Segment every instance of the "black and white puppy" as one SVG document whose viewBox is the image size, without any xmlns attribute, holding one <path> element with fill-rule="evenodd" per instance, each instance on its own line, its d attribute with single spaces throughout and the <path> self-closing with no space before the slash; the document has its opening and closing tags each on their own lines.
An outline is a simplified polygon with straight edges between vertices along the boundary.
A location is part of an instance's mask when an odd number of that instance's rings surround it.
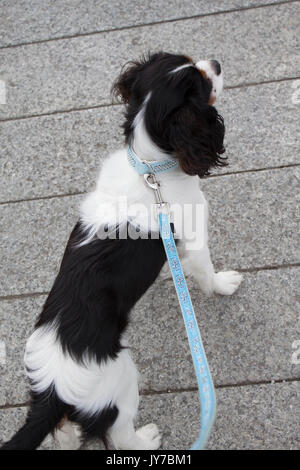
<svg viewBox="0 0 300 470">
<path fill-rule="evenodd" d="M 154 193 L 129 164 L 127 158 L 127 151 L 125 147 L 107 158 L 103 163 L 95 190 L 85 198 L 81 206 L 79 221 L 72 232 L 56 279 L 31 336 L 26 344 L 25 363 L 30 381 L 32 400 L 26 423 L 2 449 L 35 449 L 49 433 L 54 431 L 63 448 L 74 448 L 81 445 L 76 430 L 78 424 L 84 436 L 101 438 L 117 449 L 158 449 L 161 437 L 155 424 L 149 424 L 135 431 L 134 423 L 139 401 L 137 373 L 124 337 L 130 310 L 156 279 L 166 260 L 163 244 L 158 235 L 157 218 L 148 216 L 154 212 Z M 207 294 L 216 293 L 230 295 L 236 290 L 242 279 L 242 275 L 232 271 L 215 273 L 210 257 L 207 241 L 207 205 L 199 186 L 199 178 L 208 175 L 211 167 L 225 165 L 223 142 L 225 129 L 222 118 L 212 106 L 222 89 L 223 82 L 220 64 L 214 60 L 194 62 L 187 56 L 164 53 L 158 53 L 126 66 L 112 89 L 127 107 L 124 128 L 126 144 L 130 144 L 137 156 L 145 160 L 178 159 L 179 167 L 159 175 L 162 194 L 171 207 L 201 204 L 203 209 L 203 237 L 189 250 L 183 227 L 190 223 L 190 212 L 182 211 L 180 223 L 174 210 L 173 221 L 179 251 L 185 267 L 197 280 L 201 289 Z M 128 236 L 119 236 L 119 231 L 125 227 Z M 129 231 L 141 234 L 129 237 Z M 115 237 L 108 236 L 116 229 Z M 120 209 L 120 200 L 126 203 Z"/>
</svg>

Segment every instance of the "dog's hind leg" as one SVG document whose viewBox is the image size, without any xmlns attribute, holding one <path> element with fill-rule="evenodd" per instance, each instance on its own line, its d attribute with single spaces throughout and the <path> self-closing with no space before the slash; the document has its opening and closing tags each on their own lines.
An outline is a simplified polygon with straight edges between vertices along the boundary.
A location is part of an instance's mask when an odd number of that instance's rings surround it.
<svg viewBox="0 0 300 470">
<path fill-rule="evenodd" d="M 156 425 L 152 423 L 142 427 L 135 431 L 133 422 L 134 421 L 127 416 L 125 416 L 126 421 L 121 425 L 117 420 L 109 432 L 109 440 L 115 449 L 120 450 L 155 450 L 159 448 L 161 441 L 161 437 L 158 429 Z M 119 417 L 123 420 L 122 411 Z"/>
<path fill-rule="evenodd" d="M 115 449 L 120 450 L 155 450 L 159 448 L 161 441 L 161 437 L 158 428 L 155 424 L 151 423 L 142 427 L 135 431 L 133 421 L 133 417 L 125 405 L 123 409 L 119 409 L 119 414 L 117 419 L 113 426 L 109 429 L 108 436 L 109 440 Z"/>
<path fill-rule="evenodd" d="M 118 410 L 118 417 L 108 431 L 107 436 L 109 441 L 115 449 L 122 450 L 154 450 L 159 448 L 161 442 L 161 438 L 157 426 L 152 423 L 142 427 L 135 431 L 134 426 L 134 420 L 137 413 L 139 399 L 137 375 L 136 367 L 131 359 L 131 363 L 128 363 L 126 382 L 122 384 L 122 389 L 115 403 Z"/>
<path fill-rule="evenodd" d="M 82 443 L 81 436 L 81 431 L 78 425 L 72 423 L 66 419 L 65 417 L 57 428 L 54 435 L 55 440 L 58 442 L 61 450 L 76 450 L 80 448 Z"/>
</svg>

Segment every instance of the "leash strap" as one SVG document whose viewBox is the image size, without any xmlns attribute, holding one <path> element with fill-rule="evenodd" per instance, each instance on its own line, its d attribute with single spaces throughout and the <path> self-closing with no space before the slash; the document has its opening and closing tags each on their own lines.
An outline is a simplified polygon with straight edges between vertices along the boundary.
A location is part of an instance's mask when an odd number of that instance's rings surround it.
<svg viewBox="0 0 300 470">
<path fill-rule="evenodd" d="M 197 379 L 200 396 L 201 410 L 201 428 L 200 433 L 190 450 L 202 450 L 205 446 L 210 434 L 216 415 L 216 401 L 214 387 L 201 337 L 192 303 L 176 247 L 170 224 L 169 214 L 158 210 L 159 223 L 160 231 L 173 279 L 185 325 L 189 342 L 192 357 Z"/>
<path fill-rule="evenodd" d="M 162 239 L 173 279 L 185 325 L 197 380 L 200 397 L 201 409 L 201 426 L 199 435 L 192 447 L 191 450 L 199 450 L 204 449 L 210 434 L 216 415 L 216 401 L 214 387 L 205 352 L 192 303 L 180 261 L 170 224 L 170 215 L 169 204 L 163 201 L 160 190 L 160 185 L 156 178 L 156 174 L 176 168 L 178 164 L 175 160 L 151 161 L 140 160 L 129 145 L 127 155 L 129 164 L 133 167 L 138 174 L 143 175 L 146 183 L 155 192 L 160 234 Z"/>
<path fill-rule="evenodd" d="M 169 204 L 164 202 L 160 190 L 160 186 L 154 174 L 149 173 L 144 175 L 145 182 L 155 193 L 157 203 L 156 205 L 159 222 L 159 227 L 160 233 L 164 246 L 183 317 L 188 338 L 199 390 L 201 407 L 201 427 L 199 435 L 192 447 L 191 450 L 200 450 L 204 448 L 209 437 L 216 415 L 216 400 L 214 387 L 199 329 L 191 299 L 175 243 L 170 223 L 170 213 Z"/>
</svg>

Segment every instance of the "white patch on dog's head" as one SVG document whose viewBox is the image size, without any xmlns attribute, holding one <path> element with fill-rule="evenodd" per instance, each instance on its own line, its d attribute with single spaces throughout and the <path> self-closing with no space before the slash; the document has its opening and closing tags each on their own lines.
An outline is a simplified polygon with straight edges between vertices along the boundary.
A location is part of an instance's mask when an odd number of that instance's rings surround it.
<svg viewBox="0 0 300 470">
<path fill-rule="evenodd" d="M 210 100 L 210 104 L 214 103 L 221 93 L 223 89 L 223 77 L 220 65 L 217 61 L 213 60 L 201 60 L 196 63 L 196 66 L 202 74 L 206 77 L 211 80 L 212 84 L 212 90 Z"/>
</svg>

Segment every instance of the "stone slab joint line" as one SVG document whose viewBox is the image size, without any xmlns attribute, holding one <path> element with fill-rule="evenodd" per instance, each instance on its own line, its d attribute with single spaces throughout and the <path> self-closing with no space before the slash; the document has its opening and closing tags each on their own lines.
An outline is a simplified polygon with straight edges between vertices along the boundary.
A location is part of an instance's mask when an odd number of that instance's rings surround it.
<svg viewBox="0 0 300 470">
<path fill-rule="evenodd" d="M 242 273 L 250 273 L 248 274 L 264 271 L 271 271 L 275 270 L 275 271 L 283 269 L 291 269 L 300 267 L 300 262 L 298 263 L 293 263 L 282 265 L 273 265 L 271 266 L 267 265 L 259 267 L 239 268 L 240 267 L 235 268 Z M 33 297 L 45 296 L 49 295 L 49 291 L 45 291 L 41 292 L 32 292 L 16 294 L 12 294 L 5 296 L 0 296 L 0 301 L 8 301 L 20 299 L 24 298 Z M 161 280 L 161 282 L 167 282 L 167 280 Z"/>
<path fill-rule="evenodd" d="M 49 112 L 32 114 L 15 116 L 11 117 L 0 118 L 0 124 L 7 122 L 23 120 L 28 119 L 33 119 L 42 117 L 53 116 L 62 114 L 66 114 L 97 109 L 112 107 L 122 107 L 123 105 L 118 103 L 108 102 L 104 103 L 74 108 L 68 108 L 64 109 L 56 110 Z M 295 91 L 297 98 L 297 102 L 292 104 L 298 104 L 299 95 L 298 90 L 298 83 L 300 79 L 298 75 L 293 77 L 286 77 L 258 82 L 252 82 L 234 85 L 229 85 L 224 87 L 224 90 L 229 90 L 260 86 L 271 84 L 291 81 L 295 81 L 296 85 L 295 86 L 296 90 Z"/>
<path fill-rule="evenodd" d="M 242 170 L 239 170 L 231 172 L 210 175 L 209 178 L 215 178 L 235 175 L 252 173 L 259 172 L 275 170 L 280 170 L 290 168 L 296 168 L 300 166 L 300 162 L 298 163 L 294 163 L 272 167 L 258 168 Z M 86 191 L 62 194 L 56 194 L 45 196 L 38 196 L 30 198 L 13 200 L 4 201 L 0 201 L 0 206 L 28 202 L 56 199 L 57 198 L 63 198 L 67 197 L 80 196 L 86 194 Z"/>
<path fill-rule="evenodd" d="M 289 378 L 272 380 L 265 380 L 249 382 L 231 383 L 214 386 L 217 390 L 228 389 L 234 389 L 246 387 L 254 387 L 264 385 L 271 385 L 293 383 L 300 383 L 300 377 L 293 377 Z M 139 396 L 144 397 L 162 395 L 197 392 L 197 387 L 187 387 L 189 388 L 175 389 L 156 390 L 146 391 L 142 391 Z M 26 402 L 20 403 L 9 403 L 4 405 L 0 405 L 0 410 L 10 409 L 23 407 L 27 407 L 30 405 L 30 401 Z"/>
</svg>

